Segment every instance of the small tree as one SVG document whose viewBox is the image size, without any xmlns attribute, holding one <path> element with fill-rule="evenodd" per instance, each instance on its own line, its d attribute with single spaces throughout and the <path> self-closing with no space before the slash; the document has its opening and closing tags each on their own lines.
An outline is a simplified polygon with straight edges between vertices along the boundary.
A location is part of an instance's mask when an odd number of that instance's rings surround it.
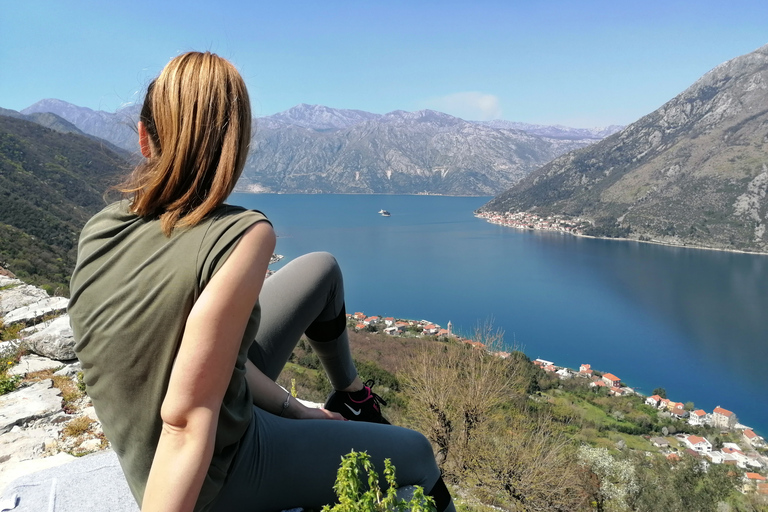
<svg viewBox="0 0 768 512">
<path fill-rule="evenodd" d="M 369 456 L 366 452 L 357 452 L 353 451 L 343 457 L 334 487 L 339 503 L 332 507 L 327 505 L 322 508 L 322 512 L 436 512 L 434 500 L 431 496 L 426 496 L 420 486 L 416 486 L 413 495 L 409 501 L 398 499 L 396 493 L 397 489 L 395 477 L 395 469 L 390 460 L 385 458 L 384 477 L 389 486 L 386 495 L 382 493 L 379 483 L 379 476 L 374 469 Z M 367 486 L 364 480 L 365 476 L 367 481 Z"/>
<path fill-rule="evenodd" d="M 660 398 L 665 399 L 667 398 L 667 394 L 665 388 L 661 387 L 658 387 L 653 390 L 652 394 L 654 395 L 658 395 Z"/>
<path fill-rule="evenodd" d="M 592 498 L 596 509 L 600 512 L 610 510 L 609 506 L 614 506 L 620 510 L 626 507 L 627 500 L 639 490 L 634 464 L 627 460 L 619 460 L 615 458 L 604 448 L 594 448 L 584 445 L 579 448 L 578 459 L 591 473 L 595 477 Z"/>
</svg>

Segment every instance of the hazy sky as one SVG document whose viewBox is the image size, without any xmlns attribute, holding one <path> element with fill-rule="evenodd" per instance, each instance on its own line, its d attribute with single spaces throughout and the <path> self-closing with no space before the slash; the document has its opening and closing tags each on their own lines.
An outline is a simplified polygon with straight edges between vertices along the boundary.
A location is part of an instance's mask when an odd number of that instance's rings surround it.
<svg viewBox="0 0 768 512">
<path fill-rule="evenodd" d="M 523 122 L 588 127 L 630 123 L 662 105 L 720 63 L 768 44 L 768 0 L 523 0 L 291 1 L 107 0 L 5 0 L 0 8 L 0 107 L 20 110 L 43 98 L 57 98 L 85 107 L 110 111 L 141 98 L 143 88 L 171 57 L 188 50 L 210 50 L 233 61 L 246 79 L 256 116 L 272 114 L 302 103 L 377 112 L 430 108 L 473 120 L 498 118 Z"/>
</svg>

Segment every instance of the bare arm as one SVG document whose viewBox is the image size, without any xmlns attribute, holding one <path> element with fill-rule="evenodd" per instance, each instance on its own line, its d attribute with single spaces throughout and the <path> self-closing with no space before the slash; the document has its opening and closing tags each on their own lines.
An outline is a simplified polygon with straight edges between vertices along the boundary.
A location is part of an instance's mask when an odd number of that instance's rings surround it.
<svg viewBox="0 0 768 512">
<path fill-rule="evenodd" d="M 193 307 L 187 320 L 184 333 L 171 375 L 168 389 L 161 408 L 163 427 L 149 476 L 142 505 L 142 511 L 184 512 L 193 510 L 212 457 L 219 410 L 234 367 L 239 346 L 251 311 L 261 289 L 269 260 L 275 247 L 275 236 L 270 224 L 260 221 L 246 231 L 225 263 L 213 277 Z"/>
<path fill-rule="evenodd" d="M 303 419 L 327 419 L 344 420 L 340 414 L 323 409 L 306 407 L 297 400 L 290 398 L 288 408 L 284 410 L 282 406 L 286 400 L 287 392 L 259 370 L 251 361 L 246 361 L 246 377 L 253 399 L 254 404 L 265 410 L 288 418 Z"/>
</svg>

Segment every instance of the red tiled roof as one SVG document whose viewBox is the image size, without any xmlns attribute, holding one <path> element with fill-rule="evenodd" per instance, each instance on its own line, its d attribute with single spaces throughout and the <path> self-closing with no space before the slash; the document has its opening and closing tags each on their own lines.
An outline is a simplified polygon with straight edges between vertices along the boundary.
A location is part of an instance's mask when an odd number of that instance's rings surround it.
<svg viewBox="0 0 768 512">
<path fill-rule="evenodd" d="M 690 444 L 694 445 L 707 441 L 705 438 L 699 436 L 691 435 L 687 438 L 687 439 Z"/>
<path fill-rule="evenodd" d="M 751 480 L 766 481 L 766 477 L 763 476 L 757 473 L 751 472 L 747 472 L 745 476 L 746 476 L 746 478 Z"/>
<path fill-rule="evenodd" d="M 603 378 L 613 381 L 620 381 L 620 379 L 614 375 L 610 373 L 605 373 L 604 375 L 603 373 Z"/>
<path fill-rule="evenodd" d="M 729 417 L 733 414 L 732 412 L 722 408 L 718 406 L 714 409 L 714 413 L 723 415 L 724 416 Z"/>
<path fill-rule="evenodd" d="M 748 438 L 749 439 L 754 439 L 758 437 L 756 433 L 752 430 L 750 429 L 746 429 L 744 432 L 744 436 Z"/>
<path fill-rule="evenodd" d="M 696 410 L 691 413 L 699 417 L 706 416 L 707 413 L 703 410 Z"/>
<path fill-rule="evenodd" d="M 654 395 L 649 398 L 656 400 L 654 401 L 659 402 L 662 400 L 660 396 L 658 395 Z"/>
</svg>

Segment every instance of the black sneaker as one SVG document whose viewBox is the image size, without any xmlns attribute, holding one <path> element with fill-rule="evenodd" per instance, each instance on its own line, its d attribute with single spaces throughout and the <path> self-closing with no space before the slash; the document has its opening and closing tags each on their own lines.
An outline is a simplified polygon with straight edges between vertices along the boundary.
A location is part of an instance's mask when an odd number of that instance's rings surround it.
<svg viewBox="0 0 768 512">
<path fill-rule="evenodd" d="M 329 396 L 323 408 L 331 411 L 340 413 L 344 418 L 354 421 L 362 421 L 375 423 L 390 424 L 381 414 L 380 405 L 387 405 L 386 401 L 377 394 L 371 391 L 374 381 L 370 380 L 364 383 L 364 389 L 354 392 L 333 391 Z"/>
</svg>

